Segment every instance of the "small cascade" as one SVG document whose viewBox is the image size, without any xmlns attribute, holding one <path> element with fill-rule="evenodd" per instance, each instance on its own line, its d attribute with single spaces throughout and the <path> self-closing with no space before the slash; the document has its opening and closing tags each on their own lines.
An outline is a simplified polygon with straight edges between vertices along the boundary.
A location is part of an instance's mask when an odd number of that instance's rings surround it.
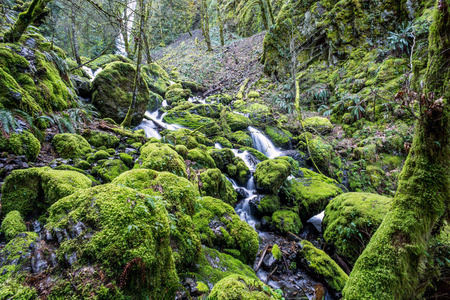
<svg viewBox="0 0 450 300">
<path fill-rule="evenodd" d="M 218 149 L 222 149 L 223 148 L 221 144 L 217 142 L 215 144 L 215 148 Z"/>
<path fill-rule="evenodd" d="M 86 66 L 83 66 L 82 69 L 87 73 L 89 77 L 91 82 L 92 82 L 103 69 L 102 68 L 98 68 L 95 72 L 90 68 Z"/>
<path fill-rule="evenodd" d="M 270 139 L 269 139 L 259 130 L 249 125 L 248 129 L 250 132 L 253 141 L 254 147 L 254 148 L 267 156 L 271 159 L 275 158 L 276 157 L 281 156 L 282 152 L 277 149 Z"/>
</svg>

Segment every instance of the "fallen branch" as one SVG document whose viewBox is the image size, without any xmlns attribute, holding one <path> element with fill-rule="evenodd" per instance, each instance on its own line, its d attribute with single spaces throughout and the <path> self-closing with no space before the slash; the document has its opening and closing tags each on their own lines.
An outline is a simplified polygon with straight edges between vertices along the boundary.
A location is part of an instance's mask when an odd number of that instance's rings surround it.
<svg viewBox="0 0 450 300">
<path fill-rule="evenodd" d="M 273 270 L 267 277 L 264 283 L 267 284 L 267 282 L 268 282 L 270 278 L 277 269 L 278 268 L 278 264 Z"/>
<path fill-rule="evenodd" d="M 256 273 L 260 268 L 262 264 L 264 258 L 266 254 L 269 247 L 269 244 L 267 244 L 264 249 L 262 253 L 259 261 L 255 270 Z"/>
</svg>

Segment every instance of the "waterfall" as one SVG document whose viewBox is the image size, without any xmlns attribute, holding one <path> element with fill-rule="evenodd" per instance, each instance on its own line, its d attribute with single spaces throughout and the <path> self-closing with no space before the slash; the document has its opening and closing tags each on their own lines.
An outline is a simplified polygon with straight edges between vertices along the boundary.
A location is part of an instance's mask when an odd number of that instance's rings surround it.
<svg viewBox="0 0 450 300">
<path fill-rule="evenodd" d="M 103 70 L 102 68 L 98 68 L 95 72 L 90 68 L 86 66 L 83 66 L 82 69 L 87 73 L 89 77 L 91 82 L 95 79 L 98 74 Z"/>
<path fill-rule="evenodd" d="M 128 17 L 128 21 L 126 25 L 126 29 L 128 33 L 128 37 L 130 38 L 130 34 L 132 31 L 135 13 L 136 6 L 137 2 L 135 1 L 131 1 L 127 6 L 126 10 L 126 14 Z M 123 38 L 123 34 L 119 33 L 116 39 L 116 47 L 117 49 L 116 54 L 121 55 L 127 57 L 127 54 L 125 50 L 125 44 Z"/>
<path fill-rule="evenodd" d="M 254 148 L 267 156 L 271 159 L 281 155 L 282 152 L 276 149 L 275 145 L 273 144 L 271 140 L 266 137 L 262 132 L 255 128 L 249 125 L 248 129 L 250 132 L 253 141 L 254 147 Z"/>
</svg>

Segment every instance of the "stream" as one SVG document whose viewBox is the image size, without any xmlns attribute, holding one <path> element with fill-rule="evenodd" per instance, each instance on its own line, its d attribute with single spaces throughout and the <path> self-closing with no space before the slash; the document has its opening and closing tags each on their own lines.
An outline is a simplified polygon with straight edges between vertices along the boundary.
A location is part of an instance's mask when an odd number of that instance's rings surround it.
<svg viewBox="0 0 450 300">
<path fill-rule="evenodd" d="M 257 270 L 257 276 L 264 282 L 274 289 L 282 289 L 285 299 L 316 299 L 320 294 L 322 299 L 330 300 L 335 299 L 322 283 L 314 279 L 301 266 L 288 267 L 288 260 L 292 265 L 296 257 L 295 251 L 284 260 L 284 265 L 276 261 L 271 254 L 264 257 L 262 267 Z M 238 215 L 258 232 L 260 239 L 260 251 L 252 268 L 256 269 L 262 253 L 268 244 L 271 246 L 277 243 L 283 251 L 289 249 L 299 249 L 298 241 L 292 241 L 265 230 L 264 224 L 252 214 L 252 205 L 263 196 L 256 188 L 256 184 L 253 175 L 257 165 L 260 161 L 253 155 L 247 151 L 241 151 L 237 149 L 231 149 L 236 157 L 240 157 L 251 171 L 251 175 L 245 184 L 239 184 L 231 178 L 226 177 L 232 184 L 234 188 L 243 199 L 237 203 L 235 210 Z M 160 131 L 164 129 L 174 130 L 185 127 L 177 124 L 167 124 L 164 120 L 165 113 L 158 109 L 152 112 L 147 111 L 143 122 L 135 129 L 143 129 L 148 137 L 161 138 Z M 269 138 L 259 129 L 249 126 L 247 130 L 250 134 L 253 141 L 254 148 L 267 156 L 271 159 L 290 154 L 297 151 L 287 151 L 277 148 Z M 324 212 L 312 217 L 304 227 L 299 236 L 303 239 L 307 239 L 311 241 L 317 240 L 322 230 L 321 226 Z M 191 97 L 189 101 L 195 103 L 207 103 L 204 99 Z M 278 272 L 272 272 L 277 263 L 280 266 Z M 221 149 L 222 145 L 216 142 L 215 147 Z M 164 100 L 161 107 L 166 107 L 168 103 Z"/>
</svg>

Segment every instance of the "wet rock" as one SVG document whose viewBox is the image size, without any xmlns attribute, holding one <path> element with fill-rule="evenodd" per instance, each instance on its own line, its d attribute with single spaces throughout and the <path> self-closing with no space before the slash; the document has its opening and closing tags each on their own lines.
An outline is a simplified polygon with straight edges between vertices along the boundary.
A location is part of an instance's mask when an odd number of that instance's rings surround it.
<svg viewBox="0 0 450 300">
<path fill-rule="evenodd" d="M 78 96 L 82 97 L 83 98 L 91 98 L 90 85 L 90 80 L 76 75 L 70 75 L 70 80 L 72 83 Z"/>
<path fill-rule="evenodd" d="M 237 196 L 237 200 L 240 201 L 249 197 L 249 195 L 247 191 L 245 190 L 247 189 L 242 188 L 238 188 L 237 190 L 236 188 Z"/>
<path fill-rule="evenodd" d="M 72 252 L 72 254 L 71 255 L 65 254 L 65 258 L 67 262 L 71 265 L 72 265 L 76 262 L 77 258 L 77 256 L 76 252 Z"/>
<path fill-rule="evenodd" d="M 274 256 L 270 253 L 268 253 L 265 257 L 263 261 L 263 266 L 266 270 L 270 271 L 273 270 L 273 269 L 277 263 L 277 261 Z"/>
<path fill-rule="evenodd" d="M 82 234 L 82 233 L 86 228 L 86 227 L 82 222 L 78 221 L 75 225 L 71 227 L 70 232 L 71 230 L 71 236 L 73 239 L 77 237 Z"/>
<path fill-rule="evenodd" d="M 32 220 L 33 231 L 37 233 L 40 233 L 42 230 L 42 225 L 39 221 L 35 220 L 33 222 Z"/>
<path fill-rule="evenodd" d="M 222 228 L 226 230 L 227 229 L 225 224 L 217 220 L 212 220 L 209 225 L 209 226 L 215 235 L 219 237 L 223 236 L 221 229 Z"/>
</svg>

